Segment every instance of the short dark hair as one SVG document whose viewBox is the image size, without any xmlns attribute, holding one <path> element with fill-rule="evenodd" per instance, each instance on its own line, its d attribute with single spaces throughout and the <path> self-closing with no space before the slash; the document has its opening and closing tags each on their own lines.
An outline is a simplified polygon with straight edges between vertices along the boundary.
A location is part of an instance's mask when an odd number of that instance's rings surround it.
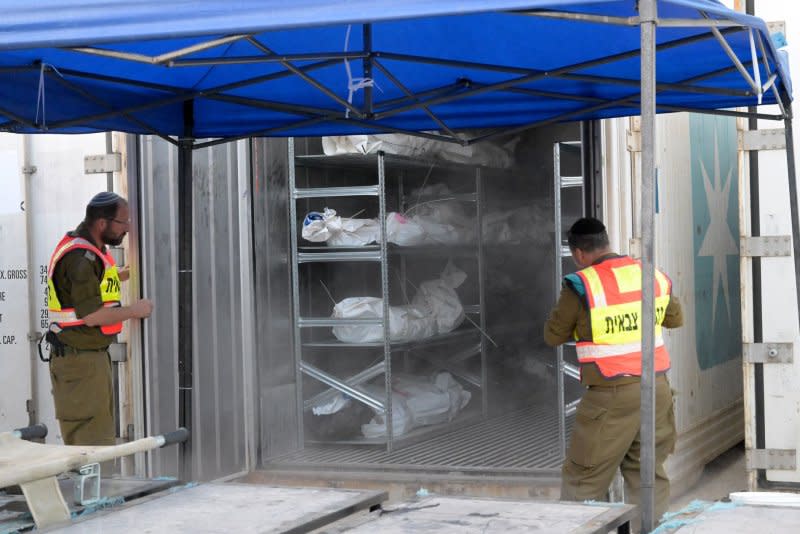
<svg viewBox="0 0 800 534">
<path fill-rule="evenodd" d="M 609 246 L 609 238 L 604 224 L 599 219 L 588 217 L 584 217 L 575 222 L 569 230 L 567 235 L 568 239 L 568 243 L 571 250 L 579 249 L 585 252 L 592 252 L 596 250 L 605 248 Z"/>
<path fill-rule="evenodd" d="M 113 192 L 101 192 L 94 196 L 86 207 L 84 222 L 89 225 L 100 219 L 111 219 L 115 218 L 120 206 L 127 204 L 127 200 Z"/>
</svg>

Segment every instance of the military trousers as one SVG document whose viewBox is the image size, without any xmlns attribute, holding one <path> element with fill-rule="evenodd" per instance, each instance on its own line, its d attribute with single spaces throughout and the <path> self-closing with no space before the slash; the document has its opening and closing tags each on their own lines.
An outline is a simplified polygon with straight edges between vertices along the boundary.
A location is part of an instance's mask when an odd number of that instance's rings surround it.
<svg viewBox="0 0 800 534">
<path fill-rule="evenodd" d="M 79 350 L 67 348 L 63 356 L 53 356 L 50 362 L 50 373 L 56 416 L 59 422 L 62 438 L 66 445 L 114 445 L 116 433 L 113 403 L 113 387 L 111 362 L 107 350 Z"/>
<path fill-rule="evenodd" d="M 590 386 L 579 404 L 567 454 L 562 469 L 562 500 L 591 500 L 604 501 L 617 469 L 621 470 L 625 483 L 625 501 L 634 504 L 639 504 L 641 483 L 640 474 L 640 382 L 616 386 Z M 674 450 L 676 431 L 671 388 L 664 374 L 656 377 L 655 450 L 655 511 L 657 520 L 668 510 L 670 496 L 669 481 L 663 465 L 668 456 Z"/>
</svg>

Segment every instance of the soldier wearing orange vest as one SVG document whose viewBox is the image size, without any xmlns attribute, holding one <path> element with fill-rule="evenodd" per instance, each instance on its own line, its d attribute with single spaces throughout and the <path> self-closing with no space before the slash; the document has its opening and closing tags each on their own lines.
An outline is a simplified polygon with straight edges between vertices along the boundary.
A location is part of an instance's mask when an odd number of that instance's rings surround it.
<svg viewBox="0 0 800 534">
<path fill-rule="evenodd" d="M 640 404 L 642 303 L 640 262 L 610 252 L 607 232 L 602 222 L 593 218 L 584 218 L 577 221 L 568 232 L 568 240 L 573 259 L 581 270 L 565 277 L 559 299 L 545 325 L 544 338 L 549 345 L 556 346 L 574 338 L 581 369 L 581 381 L 588 388 L 577 409 L 569 447 L 562 469 L 561 500 L 605 500 L 617 468 L 621 469 L 625 481 L 627 502 L 638 503 L 640 488 Z M 671 280 L 657 269 L 655 286 L 656 454 L 656 517 L 660 517 L 669 507 L 669 483 L 663 464 L 674 448 L 676 436 L 671 390 L 666 375 L 670 367 L 670 358 L 662 336 L 662 327 L 675 328 L 683 324 L 680 303 L 672 293 Z"/>
<path fill-rule="evenodd" d="M 128 269 L 119 270 L 107 247 L 120 245 L 129 228 L 129 208 L 126 200 L 114 193 L 104 192 L 93 197 L 86 208 L 85 219 L 77 228 L 63 237 L 53 253 L 48 270 L 48 302 L 50 326 L 46 338 L 51 347 L 50 372 L 56 413 L 64 443 L 68 445 L 115 445 L 112 369 L 107 349 L 121 330 L 123 321 L 134 318 L 147 318 L 153 309 L 150 300 L 139 300 L 129 306 L 121 306 L 121 282 L 128 279 Z"/>
</svg>

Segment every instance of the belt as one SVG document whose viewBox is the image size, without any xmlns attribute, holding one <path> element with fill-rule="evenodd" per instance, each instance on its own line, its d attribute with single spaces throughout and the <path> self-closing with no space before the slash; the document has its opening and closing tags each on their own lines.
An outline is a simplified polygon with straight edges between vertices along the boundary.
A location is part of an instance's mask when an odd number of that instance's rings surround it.
<svg viewBox="0 0 800 534">
<path fill-rule="evenodd" d="M 641 380 L 633 382 L 629 382 L 624 384 L 594 385 L 594 384 L 588 386 L 588 389 L 592 389 L 613 390 L 620 388 L 626 388 L 624 387 L 634 386 L 638 388 L 641 387 Z M 656 374 L 656 382 L 660 381 L 667 382 L 667 377 L 666 372 L 660 372 Z"/>
<path fill-rule="evenodd" d="M 72 353 L 91 352 L 102 352 L 104 353 L 108 351 L 108 347 L 97 349 L 86 349 L 78 348 L 67 345 L 63 345 L 64 351 Z"/>
</svg>

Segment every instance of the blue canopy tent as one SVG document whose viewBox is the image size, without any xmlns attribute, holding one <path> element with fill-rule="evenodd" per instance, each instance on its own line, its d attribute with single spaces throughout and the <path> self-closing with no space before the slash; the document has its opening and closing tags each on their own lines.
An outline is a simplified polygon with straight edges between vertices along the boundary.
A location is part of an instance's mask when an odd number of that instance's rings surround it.
<svg viewBox="0 0 800 534">
<path fill-rule="evenodd" d="M 642 189 L 643 297 L 645 318 L 653 311 L 653 253 L 654 113 L 692 111 L 786 121 L 796 272 L 800 279 L 800 248 L 790 120 L 791 87 L 785 63 L 774 47 L 764 21 L 729 10 L 715 0 L 470 0 L 406 1 L 238 0 L 175 0 L 171 2 L 107 0 L 42 0 L 31 4 L 0 0 L 0 131 L 74 133 L 114 130 L 160 136 L 179 147 L 180 313 L 182 380 L 191 380 L 192 283 L 191 202 L 191 150 L 247 136 L 312 136 L 375 132 L 399 132 L 468 144 L 548 123 L 642 114 Z M 653 442 L 653 321 L 644 320 L 642 402 L 644 525 L 652 527 Z M 732 110 L 761 104 L 778 104 L 779 115 Z M 483 129 L 476 137 L 458 133 L 465 129 Z"/>
<path fill-rule="evenodd" d="M 422 132 L 440 139 L 454 138 L 456 129 L 493 128 L 502 133 L 555 121 L 593 119 L 638 113 L 640 53 L 637 5 L 635 1 L 525 0 L 437 2 L 402 2 L 300 0 L 294 3 L 248 0 L 231 3 L 212 1 L 148 2 L 46 0 L 27 7 L 15 2 L 0 2 L 4 12 L 0 50 L 0 129 L 18 132 L 44 131 L 70 133 L 113 130 L 193 138 L 232 138 L 251 135 L 325 135 L 377 131 Z M 710 0 L 670 0 L 659 2 L 658 65 L 657 84 L 659 111 L 700 110 L 741 107 L 757 103 L 788 103 L 789 79 L 762 20 L 735 13 Z M 463 144 L 493 136 L 491 130 L 476 139 L 459 139 Z"/>
</svg>

